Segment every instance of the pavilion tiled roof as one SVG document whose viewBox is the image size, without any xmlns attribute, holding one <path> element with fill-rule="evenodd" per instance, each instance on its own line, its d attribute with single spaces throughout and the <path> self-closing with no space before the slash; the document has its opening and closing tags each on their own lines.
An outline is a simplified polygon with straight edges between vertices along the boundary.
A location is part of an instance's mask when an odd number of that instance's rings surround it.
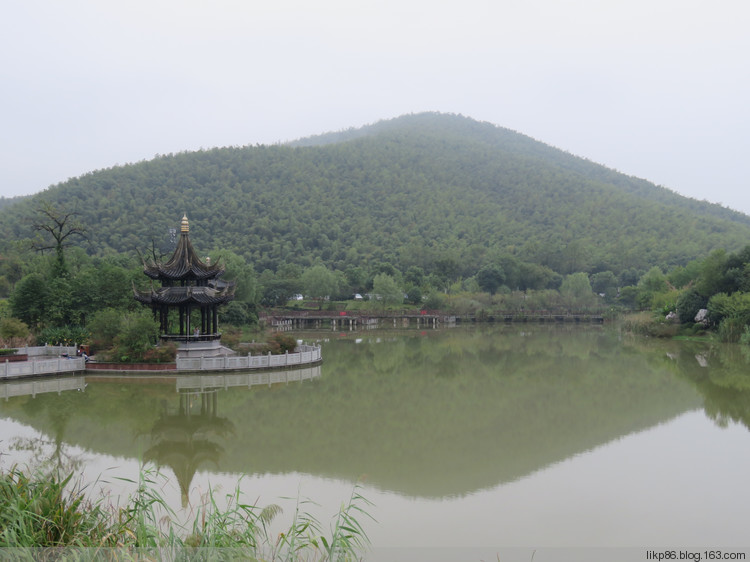
<svg viewBox="0 0 750 562">
<path fill-rule="evenodd" d="M 155 304 L 173 306 L 187 304 L 206 305 L 227 303 L 234 299 L 235 284 L 231 283 L 222 283 L 221 287 L 201 286 L 170 287 L 152 288 L 148 291 L 140 291 L 134 288 L 134 296 L 136 300 L 145 304 Z"/>
<path fill-rule="evenodd" d="M 225 270 L 224 266 L 218 261 L 214 264 L 208 264 L 202 261 L 190 242 L 188 219 L 184 216 L 181 223 L 181 235 L 174 253 L 167 263 L 152 261 L 148 263 L 144 262 L 144 273 L 152 279 L 166 281 L 195 281 L 213 279 L 223 274 Z"/>
</svg>

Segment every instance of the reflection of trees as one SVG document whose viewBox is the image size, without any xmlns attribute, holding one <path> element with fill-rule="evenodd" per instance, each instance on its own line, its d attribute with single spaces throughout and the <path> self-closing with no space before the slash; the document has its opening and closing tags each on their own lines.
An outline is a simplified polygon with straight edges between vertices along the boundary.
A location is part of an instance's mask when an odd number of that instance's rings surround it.
<svg viewBox="0 0 750 562">
<path fill-rule="evenodd" d="M 217 417 L 218 403 L 217 389 L 200 392 L 180 392 L 179 397 L 179 405 L 176 411 L 171 411 L 165 403 L 161 414 L 151 429 L 152 445 L 144 454 L 144 461 L 152 461 L 161 466 L 167 466 L 172 469 L 179 483 L 183 506 L 187 505 L 190 485 L 197 470 L 209 462 L 218 467 L 218 460 L 225 450 L 214 441 L 218 438 L 224 438 L 234 432 L 234 424 L 225 418 Z"/>
<path fill-rule="evenodd" d="M 195 473 L 219 465 L 222 472 L 303 473 L 332 478 L 355 479 L 366 472 L 370 484 L 410 495 L 437 497 L 467 493 L 513 480 L 634 431 L 643 430 L 703 404 L 703 398 L 692 383 L 673 375 L 682 368 L 665 354 L 673 345 L 656 341 L 652 349 L 624 347 L 616 332 L 596 327 L 543 326 L 528 324 L 431 331 L 408 331 L 391 336 L 384 330 L 326 342 L 321 377 L 311 382 L 228 388 L 221 394 L 223 418 L 218 416 L 216 391 L 183 393 L 176 402 L 174 384 L 95 383 L 88 386 L 89 399 L 70 421 L 67 439 L 72 442 L 116 455 L 138 456 L 140 443 L 121 436 L 148 436 L 146 459 L 173 469 L 185 498 Z M 707 376 L 691 355 L 687 355 L 698 376 Z"/>
<path fill-rule="evenodd" d="M 83 456 L 73 454 L 63 441 L 61 434 L 56 434 L 52 440 L 44 437 L 32 438 L 16 437 L 11 441 L 10 449 L 16 451 L 23 451 L 31 453 L 29 464 L 29 469 L 33 471 L 39 471 L 44 474 L 53 475 L 57 478 L 62 478 L 74 472 L 78 472 L 82 466 L 85 460 Z"/>
<path fill-rule="evenodd" d="M 70 420 L 80 406 L 81 401 L 85 399 L 86 394 L 79 392 L 66 391 L 56 395 L 43 395 L 35 397 L 24 405 L 23 409 L 37 417 L 46 417 L 49 435 L 44 435 L 37 438 L 28 438 L 16 437 L 11 444 L 11 450 L 30 452 L 29 469 L 38 470 L 45 474 L 53 475 L 57 477 L 65 477 L 73 472 L 77 472 L 83 464 L 85 459 L 80 455 L 72 454 L 70 446 L 65 441 L 67 427 Z"/>
<path fill-rule="evenodd" d="M 707 415 L 721 427 L 726 427 L 730 421 L 742 424 L 750 430 L 750 357 L 742 345 L 731 344 L 715 344 L 709 347 L 697 348 L 687 346 L 679 356 L 680 374 L 690 379 L 704 397 L 704 409 Z"/>
</svg>

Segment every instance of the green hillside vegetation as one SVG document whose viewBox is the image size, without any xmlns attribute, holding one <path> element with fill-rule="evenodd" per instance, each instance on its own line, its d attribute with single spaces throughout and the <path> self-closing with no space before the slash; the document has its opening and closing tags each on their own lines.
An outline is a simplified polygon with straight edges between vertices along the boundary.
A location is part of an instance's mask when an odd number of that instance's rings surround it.
<svg viewBox="0 0 750 562">
<path fill-rule="evenodd" d="M 452 115 L 422 114 L 404 117 L 339 135 L 318 137 L 305 144 L 224 148 L 156 157 L 150 161 L 94 172 L 52 187 L 41 194 L 12 206 L 0 214 L 0 231 L 5 241 L 32 238 L 31 215 L 42 199 L 71 211 L 76 210 L 89 231 L 86 252 L 97 255 L 147 248 L 154 241 L 163 246 L 184 212 L 190 217 L 193 235 L 203 248 L 232 250 L 260 271 L 291 263 L 304 267 L 320 262 L 335 270 L 387 262 L 404 271 L 414 265 L 429 273 L 452 269 L 465 278 L 503 254 L 548 267 L 561 274 L 610 270 L 619 275 L 623 270 L 681 265 L 718 247 L 736 251 L 750 239 L 750 217 L 718 206 L 694 201 L 563 152 L 506 129 Z"/>
<path fill-rule="evenodd" d="M 714 287 L 730 296 L 748 290 L 736 273 L 747 265 L 745 246 L 750 242 L 750 217 L 715 204 L 696 201 L 559 150 L 512 131 L 457 115 L 427 113 L 409 115 L 357 129 L 322 135 L 284 145 L 221 148 L 155 157 L 149 161 L 93 172 L 54 186 L 35 196 L 15 199 L 0 208 L 0 297 L 11 297 L 0 309 L 0 317 L 15 316 L 36 332 L 55 326 L 84 325 L 105 306 L 136 313 L 129 287 L 145 284 L 138 253 L 150 257 L 169 256 L 174 246 L 172 232 L 185 212 L 190 220 L 192 239 L 198 251 L 227 263 L 227 278 L 239 281 L 237 300 L 224 311 L 223 323 L 252 324 L 259 306 L 283 306 L 292 295 L 302 293 L 313 298 L 350 299 L 354 293 L 379 293 L 383 307 L 404 305 L 403 294 L 412 306 L 478 313 L 494 309 L 594 309 L 616 305 L 639 308 L 674 309 L 681 293 L 700 285 L 701 298 L 707 302 Z M 717 252 L 731 261 L 733 285 L 711 284 Z M 713 314 L 715 327 L 731 312 Z"/>
</svg>

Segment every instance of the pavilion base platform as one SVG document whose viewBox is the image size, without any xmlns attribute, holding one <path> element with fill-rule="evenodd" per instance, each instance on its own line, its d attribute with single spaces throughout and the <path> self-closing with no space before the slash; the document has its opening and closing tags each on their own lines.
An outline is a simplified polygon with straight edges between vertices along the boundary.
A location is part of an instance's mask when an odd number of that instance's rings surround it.
<svg viewBox="0 0 750 562">
<path fill-rule="evenodd" d="M 220 339 L 188 338 L 163 337 L 161 341 L 173 343 L 177 345 L 177 355 L 184 358 L 205 357 L 233 356 L 237 354 L 232 350 L 222 345 Z"/>
</svg>

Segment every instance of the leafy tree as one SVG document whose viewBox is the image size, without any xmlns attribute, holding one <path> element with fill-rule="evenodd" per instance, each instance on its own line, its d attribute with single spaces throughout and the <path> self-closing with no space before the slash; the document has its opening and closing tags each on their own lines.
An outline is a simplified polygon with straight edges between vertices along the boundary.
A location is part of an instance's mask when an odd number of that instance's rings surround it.
<svg viewBox="0 0 750 562">
<path fill-rule="evenodd" d="M 420 287 L 424 284 L 425 276 L 424 270 L 418 266 L 410 266 L 407 270 L 404 276 L 404 282 L 408 284 L 416 287 Z"/>
<path fill-rule="evenodd" d="M 221 322 L 234 326 L 252 325 L 257 324 L 258 319 L 256 314 L 251 310 L 247 303 L 235 300 L 230 302 L 219 310 L 219 317 Z"/>
<path fill-rule="evenodd" d="M 72 305 L 72 297 L 71 284 L 68 278 L 62 277 L 58 277 L 49 281 L 45 295 L 44 314 L 45 324 L 55 326 L 61 326 L 72 323 L 78 324 L 78 315 Z"/>
<path fill-rule="evenodd" d="M 305 270 L 301 278 L 302 285 L 306 294 L 311 297 L 319 299 L 325 298 L 335 294 L 339 291 L 339 280 L 335 274 L 323 265 L 316 265 Z"/>
<path fill-rule="evenodd" d="M 666 277 L 659 266 L 655 266 L 645 273 L 641 278 L 637 286 L 638 292 L 637 303 L 642 308 L 649 308 L 652 304 L 656 294 L 667 292 L 669 288 Z"/>
<path fill-rule="evenodd" d="M 491 264 L 482 267 L 476 274 L 476 280 L 481 290 L 488 292 L 490 295 L 494 295 L 499 287 L 505 282 L 505 273 L 499 265 Z"/>
<path fill-rule="evenodd" d="M 571 309 L 585 308 L 594 302 L 594 295 L 592 291 L 589 279 L 586 273 L 581 272 L 568 275 L 565 277 L 560 288 L 560 293 L 564 303 Z"/>
<path fill-rule="evenodd" d="M 364 292 L 367 280 L 367 274 L 360 266 L 351 266 L 346 268 L 344 274 L 350 293 L 360 293 Z"/>
<path fill-rule="evenodd" d="M 732 292 L 731 281 L 726 277 L 727 266 L 727 258 L 726 251 L 722 249 L 711 252 L 702 263 L 701 272 L 696 286 L 699 292 L 706 297 L 723 292 Z"/>
<path fill-rule="evenodd" d="M 33 273 L 23 277 L 17 284 L 10 298 L 11 314 L 24 322 L 32 328 L 39 326 L 43 321 L 45 313 L 45 306 L 48 290 L 46 280 L 38 273 Z"/>
<path fill-rule="evenodd" d="M 265 270 L 259 277 L 259 283 L 262 291 L 261 304 L 265 306 L 280 306 L 286 304 L 292 296 L 302 291 L 302 281 L 298 278 L 283 278 L 269 270 Z"/>
<path fill-rule="evenodd" d="M 381 273 L 376 275 L 373 281 L 373 291 L 377 299 L 378 297 L 384 308 L 388 306 L 403 303 L 403 292 L 397 284 L 395 280 L 389 274 Z"/>
<path fill-rule="evenodd" d="M 423 297 L 422 292 L 419 286 L 412 285 L 407 286 L 405 291 L 407 296 L 406 299 L 410 304 L 418 305 L 422 303 Z"/>
<path fill-rule="evenodd" d="M 444 307 L 445 299 L 442 294 L 435 290 L 433 290 L 428 293 L 427 297 L 424 301 L 424 309 L 429 310 L 439 310 Z"/>
<path fill-rule="evenodd" d="M 550 288 L 558 289 L 562 281 L 562 276 L 556 273 L 549 267 L 532 263 L 522 262 L 518 262 L 516 273 L 516 282 L 515 286 L 521 291 L 534 290 L 540 290 Z"/>
<path fill-rule="evenodd" d="M 560 268 L 560 273 L 567 273 L 580 272 L 586 269 L 591 255 L 591 250 L 582 241 L 573 241 L 565 246 L 560 254 L 561 261 Z"/>
<path fill-rule="evenodd" d="M 232 281 L 236 283 L 235 294 L 235 301 L 249 303 L 255 306 L 260 299 L 259 290 L 259 285 L 255 271 L 251 265 L 247 263 L 243 257 L 229 250 L 222 250 L 224 251 L 212 253 L 212 260 L 221 260 L 225 267 L 225 272 L 222 278 L 228 281 Z"/>
<path fill-rule="evenodd" d="M 693 260 L 685 266 L 678 266 L 669 271 L 667 275 L 667 279 L 671 285 L 677 288 L 683 288 L 696 282 L 700 275 L 701 269 L 701 260 Z"/>
<path fill-rule="evenodd" d="M 614 302 L 617 295 L 618 279 L 612 271 L 604 271 L 596 273 L 591 276 L 591 283 L 593 291 L 598 294 L 603 294 L 607 302 Z"/>
<path fill-rule="evenodd" d="M 619 276 L 619 287 L 636 286 L 641 276 L 639 272 L 634 268 L 630 268 L 621 272 Z"/>
<path fill-rule="evenodd" d="M 445 255 L 434 262 L 434 272 L 441 280 L 443 287 L 446 287 L 452 283 L 458 278 L 460 270 L 460 263 L 458 259 L 451 255 Z"/>
</svg>

